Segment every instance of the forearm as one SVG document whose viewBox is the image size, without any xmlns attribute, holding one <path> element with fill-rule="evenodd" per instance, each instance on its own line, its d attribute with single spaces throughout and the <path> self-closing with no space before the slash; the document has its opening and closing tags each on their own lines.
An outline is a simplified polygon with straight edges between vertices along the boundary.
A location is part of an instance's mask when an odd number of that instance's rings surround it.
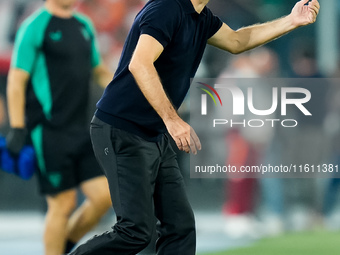
<svg viewBox="0 0 340 255">
<path fill-rule="evenodd" d="M 246 51 L 267 43 L 299 27 L 311 24 L 315 22 L 319 12 L 320 6 L 317 0 L 313 0 L 307 4 L 308 0 L 302 0 L 297 2 L 289 15 L 285 17 L 266 23 L 242 28 L 236 31 L 232 30 L 229 26 L 224 23 L 220 29 L 208 40 L 208 43 L 223 50 L 225 50 L 235 54 Z"/>
<path fill-rule="evenodd" d="M 7 89 L 7 99 L 9 118 L 10 126 L 13 128 L 25 128 L 25 110 L 26 94 L 25 94 L 28 77 L 28 75 L 22 71 L 15 69 L 11 69 L 8 76 Z"/>
<path fill-rule="evenodd" d="M 267 23 L 259 24 L 247 27 L 241 28 L 235 32 L 236 36 L 236 53 L 240 53 L 254 48 L 267 43 L 297 28 L 297 26 L 293 24 L 291 17 L 289 15 L 284 17 Z"/>
<path fill-rule="evenodd" d="M 192 151 L 193 154 L 197 154 L 197 150 L 201 150 L 201 145 L 198 137 L 194 130 L 185 122 L 180 118 L 165 92 L 162 85 L 157 72 L 153 64 L 139 64 L 134 62 L 128 66 L 131 73 L 132 73 L 138 85 L 145 97 L 162 119 L 169 133 L 174 140 L 178 148 L 188 153 Z"/>
<path fill-rule="evenodd" d="M 157 72 L 153 64 L 139 64 L 135 62 L 130 64 L 129 68 L 135 79 L 139 87 L 143 94 L 150 104 L 162 119 L 165 123 L 168 120 L 175 120 L 179 117 L 175 109 L 166 94 L 164 90 Z"/>
</svg>

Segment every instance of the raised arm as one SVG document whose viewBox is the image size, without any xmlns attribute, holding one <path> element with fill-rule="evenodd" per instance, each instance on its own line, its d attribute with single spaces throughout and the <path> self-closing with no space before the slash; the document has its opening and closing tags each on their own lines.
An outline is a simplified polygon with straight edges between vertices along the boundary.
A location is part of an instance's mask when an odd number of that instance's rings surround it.
<svg viewBox="0 0 340 255">
<path fill-rule="evenodd" d="M 201 147 L 200 142 L 194 130 L 185 122 L 179 117 L 175 109 L 166 94 L 164 90 L 157 72 L 155 68 L 154 63 L 163 51 L 163 46 L 154 38 L 146 34 L 142 34 L 140 37 L 130 63 L 129 68 L 143 94 L 151 105 L 162 119 L 165 124 L 170 135 L 171 135 L 179 149 L 189 153 L 190 149 L 195 155 L 200 147 Z"/>
<path fill-rule="evenodd" d="M 236 31 L 232 30 L 228 25 L 224 24 L 217 33 L 208 40 L 208 43 L 214 46 L 232 53 L 238 54 L 269 42 L 299 27 L 314 23 L 319 12 L 320 6 L 318 0 L 313 0 L 308 3 L 309 0 L 302 0 L 297 2 L 289 15 L 273 21 L 242 28 Z"/>
</svg>

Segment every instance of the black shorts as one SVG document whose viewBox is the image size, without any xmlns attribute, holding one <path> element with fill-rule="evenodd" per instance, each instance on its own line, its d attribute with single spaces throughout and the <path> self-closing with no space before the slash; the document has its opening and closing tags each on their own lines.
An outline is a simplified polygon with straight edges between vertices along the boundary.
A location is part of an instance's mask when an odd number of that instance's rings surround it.
<svg viewBox="0 0 340 255">
<path fill-rule="evenodd" d="M 40 189 L 40 193 L 52 195 L 78 186 L 85 181 L 103 175 L 103 173 L 98 163 L 95 158 L 92 147 L 89 131 L 85 129 L 69 131 L 52 129 L 47 127 L 37 126 L 31 133 L 32 140 L 36 153 L 39 171 L 38 170 Z"/>
</svg>

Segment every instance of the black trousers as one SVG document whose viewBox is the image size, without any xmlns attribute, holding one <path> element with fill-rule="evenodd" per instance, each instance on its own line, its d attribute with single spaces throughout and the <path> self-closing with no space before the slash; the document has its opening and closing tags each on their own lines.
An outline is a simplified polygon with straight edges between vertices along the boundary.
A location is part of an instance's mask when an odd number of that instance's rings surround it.
<svg viewBox="0 0 340 255">
<path fill-rule="evenodd" d="M 196 247 L 196 237 L 194 216 L 186 195 L 182 176 L 177 163 L 176 155 L 172 148 L 168 137 L 164 135 L 160 142 L 148 142 L 135 135 L 113 127 L 94 117 L 91 124 L 91 136 L 95 155 L 108 179 L 113 206 L 117 216 L 117 223 L 113 226 L 113 230 L 91 239 L 70 254 L 75 255 L 131 255 L 136 254 L 149 245 L 155 226 L 159 237 L 156 244 L 156 250 L 158 255 L 194 255 Z M 154 214 L 158 220 L 156 227 L 154 221 Z"/>
</svg>

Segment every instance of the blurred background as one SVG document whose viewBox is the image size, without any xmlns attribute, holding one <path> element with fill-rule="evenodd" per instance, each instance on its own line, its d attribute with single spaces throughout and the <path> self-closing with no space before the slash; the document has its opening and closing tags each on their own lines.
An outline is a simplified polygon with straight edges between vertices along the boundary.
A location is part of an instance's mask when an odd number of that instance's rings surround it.
<svg viewBox="0 0 340 255">
<path fill-rule="evenodd" d="M 180 152 L 178 157 L 186 183 L 190 201 L 195 211 L 196 216 L 198 240 L 197 254 L 336 254 L 340 248 L 339 242 L 340 232 L 340 179 L 335 178 L 321 179 L 314 178 L 282 179 L 278 178 L 258 179 L 251 178 L 237 179 L 190 179 L 189 168 L 189 157 Z M 242 165 L 252 165 L 267 163 L 285 162 L 291 164 L 340 164 L 340 84 L 336 82 L 340 75 L 339 48 L 340 40 L 340 2 L 336 0 L 319 0 L 322 8 L 317 22 L 313 25 L 299 29 L 261 48 L 236 56 L 221 51 L 208 46 L 196 77 L 217 78 L 239 77 L 248 78 L 334 78 L 335 83 L 312 86 L 308 89 L 315 98 L 311 110 L 314 118 L 306 119 L 297 115 L 300 125 L 292 131 L 286 132 L 279 130 L 264 131 L 255 138 L 243 130 L 233 129 L 221 134 L 227 149 L 225 155 L 219 155 L 219 161 Z M 39 195 L 35 176 L 26 182 L 13 175 L 0 171 L 0 253 L 6 255 L 26 254 L 42 254 L 42 231 L 46 206 L 44 198 Z M 134 18 L 146 1 L 138 0 L 84 0 L 78 2 L 77 9 L 90 17 L 95 24 L 102 56 L 112 71 L 116 69 L 125 38 Z M 43 4 L 41 0 L 0 0 L 0 134 L 6 135 L 8 128 L 6 101 L 6 81 L 15 34 L 22 21 Z M 288 14 L 296 2 L 295 0 L 211 0 L 208 7 L 233 29 L 253 24 L 272 20 Z M 86 239 L 95 233 L 109 229 L 115 220 L 113 209 Z M 103 90 L 93 83 L 89 118 L 93 113 L 95 105 Z M 185 102 L 180 112 L 184 119 L 189 119 L 189 108 Z"/>
</svg>

